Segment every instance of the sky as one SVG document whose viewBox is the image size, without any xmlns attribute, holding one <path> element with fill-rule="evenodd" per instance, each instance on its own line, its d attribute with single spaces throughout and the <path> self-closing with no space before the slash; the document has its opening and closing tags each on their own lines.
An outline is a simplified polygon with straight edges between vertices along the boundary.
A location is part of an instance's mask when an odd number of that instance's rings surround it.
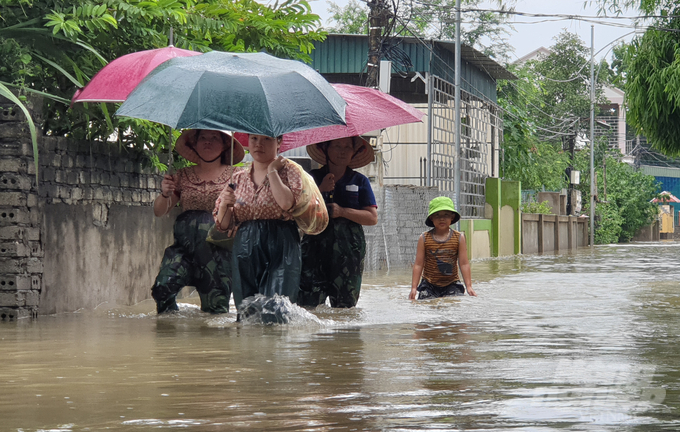
<svg viewBox="0 0 680 432">
<path fill-rule="evenodd" d="M 510 20 L 515 28 L 510 31 L 509 44 L 515 48 L 515 53 L 510 55 L 510 62 L 521 57 L 542 46 L 547 48 L 554 44 L 554 38 L 564 29 L 579 35 L 587 47 L 591 46 L 591 24 L 595 30 L 594 45 L 597 59 L 605 55 L 610 58 L 612 42 L 635 29 L 574 20 L 563 20 L 555 21 L 555 18 L 516 16 Z M 595 21 L 606 21 L 602 18 L 597 18 L 597 6 L 584 6 L 585 0 L 517 0 L 514 11 L 535 14 L 556 14 L 577 15 L 591 17 Z M 320 16 L 323 23 L 327 24 L 330 14 L 327 8 L 328 4 L 326 0 L 311 0 L 312 11 Z M 610 19 L 607 22 L 619 25 L 632 26 L 631 20 Z M 335 0 L 334 3 L 343 6 L 347 4 L 348 0 Z M 620 39 L 628 42 L 632 39 L 633 35 L 629 35 Z M 636 11 L 628 11 L 625 16 L 634 16 Z M 483 7 L 498 8 L 490 3 Z M 549 20 L 549 22 L 539 22 Z"/>
</svg>

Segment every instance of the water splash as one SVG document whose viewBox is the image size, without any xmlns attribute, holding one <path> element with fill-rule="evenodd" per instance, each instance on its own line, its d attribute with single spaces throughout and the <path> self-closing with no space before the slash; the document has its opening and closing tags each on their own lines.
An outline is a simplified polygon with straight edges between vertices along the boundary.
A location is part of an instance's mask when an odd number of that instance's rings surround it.
<svg viewBox="0 0 680 432">
<path fill-rule="evenodd" d="M 275 295 L 271 297 L 259 294 L 244 299 L 239 310 L 241 321 L 244 325 L 261 324 L 267 325 L 282 324 L 305 325 L 309 324 L 326 325 L 326 323 L 308 311 L 290 302 L 289 298 L 286 296 Z"/>
</svg>

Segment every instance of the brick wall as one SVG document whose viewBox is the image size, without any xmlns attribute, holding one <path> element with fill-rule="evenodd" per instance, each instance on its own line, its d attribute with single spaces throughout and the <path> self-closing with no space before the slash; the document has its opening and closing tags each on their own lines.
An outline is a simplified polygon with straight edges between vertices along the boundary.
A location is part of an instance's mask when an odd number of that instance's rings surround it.
<svg viewBox="0 0 680 432">
<path fill-rule="evenodd" d="M 2 99 L 0 114 L 0 319 L 8 320 L 37 314 L 41 286 L 43 253 L 40 243 L 40 204 L 35 185 L 35 170 L 32 160 L 32 150 L 28 126 L 22 113 L 14 109 Z"/>
<path fill-rule="evenodd" d="M 43 286 L 43 272 L 45 255 L 42 231 L 45 219 L 56 205 L 85 206 L 92 209 L 92 224 L 106 227 L 111 206 L 150 206 L 159 190 L 162 177 L 157 173 L 142 167 L 140 155 L 111 143 L 79 142 L 61 137 L 39 136 L 39 187 L 37 187 L 30 134 L 23 113 L 6 100 L 0 98 L 0 191 L 0 319 L 13 319 L 37 315 Z M 42 100 L 38 98 L 28 100 L 27 105 L 35 121 L 39 126 Z"/>
</svg>

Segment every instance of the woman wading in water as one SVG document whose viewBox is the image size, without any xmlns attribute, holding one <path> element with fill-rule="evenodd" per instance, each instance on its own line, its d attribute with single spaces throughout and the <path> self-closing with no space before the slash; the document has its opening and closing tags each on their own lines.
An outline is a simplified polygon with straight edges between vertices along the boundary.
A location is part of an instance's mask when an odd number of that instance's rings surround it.
<svg viewBox="0 0 680 432">
<path fill-rule="evenodd" d="M 213 224 L 212 212 L 217 198 L 234 174 L 235 168 L 230 165 L 232 137 L 222 132 L 210 130 L 185 130 L 177 141 L 175 148 L 179 154 L 196 165 L 181 169 L 175 175 L 165 175 L 161 185 L 161 193 L 154 202 L 154 214 L 158 217 L 165 215 L 179 202 L 182 212 L 177 218 L 174 225 L 174 244 L 165 250 L 158 275 L 152 289 L 152 295 L 156 302 L 158 313 L 177 310 L 176 296 L 184 286 L 194 286 L 199 294 L 203 311 L 213 313 L 228 313 L 231 290 L 231 256 L 229 251 L 206 242 L 207 232 Z M 234 139 L 233 158 L 235 164 L 244 158 L 244 150 L 240 143 Z"/>
<path fill-rule="evenodd" d="M 250 134 L 247 146 L 253 160 L 252 166 L 234 173 L 235 188 L 226 186 L 217 200 L 213 213 L 216 228 L 221 231 L 236 231 L 233 246 L 233 264 L 234 300 L 239 313 L 243 314 L 241 306 L 244 299 L 260 294 L 269 297 L 276 295 L 287 296 L 291 302 L 296 303 L 299 287 L 301 259 L 298 227 L 291 213 L 302 193 L 302 182 L 300 174 L 286 158 L 278 155 L 282 137 L 272 137 Z"/>
<path fill-rule="evenodd" d="M 358 136 L 338 139 L 308 146 L 307 150 L 311 158 L 325 166 L 310 172 L 324 197 L 330 218 L 328 226 L 321 234 L 313 236 L 305 235 L 302 241 L 302 253 L 303 259 L 300 291 L 298 302 L 301 306 L 314 307 L 324 303 L 328 297 L 332 307 L 349 308 L 356 306 L 360 293 L 366 247 L 363 226 L 377 224 L 377 207 L 374 195 L 368 178 L 353 170 L 368 164 L 374 160 L 374 153 L 367 141 Z"/>
</svg>

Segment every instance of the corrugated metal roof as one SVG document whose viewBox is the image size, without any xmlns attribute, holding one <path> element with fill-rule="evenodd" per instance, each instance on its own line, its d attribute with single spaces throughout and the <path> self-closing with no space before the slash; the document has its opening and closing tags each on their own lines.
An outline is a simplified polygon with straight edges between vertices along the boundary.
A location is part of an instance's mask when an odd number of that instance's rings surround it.
<svg viewBox="0 0 680 432">
<path fill-rule="evenodd" d="M 368 35 L 329 34 L 324 42 L 314 42 L 315 48 L 311 54 L 313 61 L 312 66 L 321 73 L 361 73 L 366 65 L 368 49 Z M 421 72 L 430 72 L 430 48 L 432 47 L 433 58 L 439 56 L 453 68 L 455 49 L 455 43 L 450 41 L 434 40 L 424 40 L 411 37 L 394 38 L 396 46 L 402 49 L 409 57 L 413 66 L 413 71 Z M 495 61 L 472 47 L 461 45 L 461 58 L 463 62 L 473 66 L 494 80 L 501 79 L 515 80 L 517 77 Z M 461 67 L 466 68 L 465 63 Z"/>
<path fill-rule="evenodd" d="M 640 168 L 643 173 L 647 175 L 651 175 L 657 177 L 661 177 L 680 178 L 680 168 L 663 167 L 643 165 Z"/>
<path fill-rule="evenodd" d="M 328 35 L 325 41 L 321 42 L 314 42 L 315 49 L 311 51 L 312 62 L 311 66 L 321 74 L 336 73 L 355 74 L 362 73 L 366 64 L 368 49 L 368 39 L 359 35 Z"/>
</svg>

